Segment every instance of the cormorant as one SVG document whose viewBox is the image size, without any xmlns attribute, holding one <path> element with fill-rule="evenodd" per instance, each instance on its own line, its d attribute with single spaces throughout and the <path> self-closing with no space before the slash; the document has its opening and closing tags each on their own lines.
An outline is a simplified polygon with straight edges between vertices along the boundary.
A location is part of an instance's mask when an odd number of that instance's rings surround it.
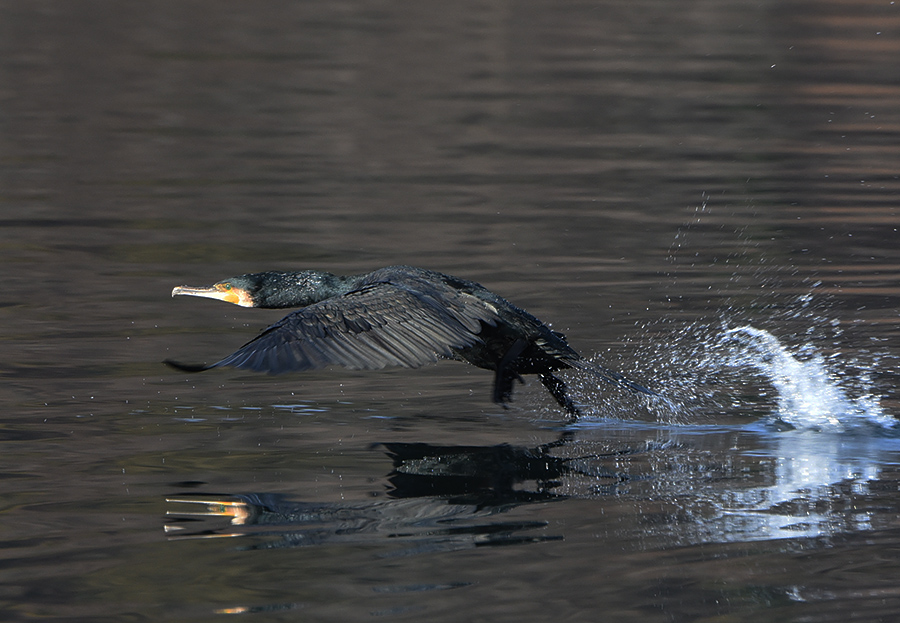
<svg viewBox="0 0 900 623">
<path fill-rule="evenodd" d="M 573 368 L 590 372 L 614 384 L 649 395 L 657 394 L 609 369 L 587 361 L 569 346 L 564 335 L 477 283 L 436 272 L 408 266 L 393 266 L 354 276 L 339 276 L 319 271 L 253 273 L 226 279 L 208 287 L 175 287 L 171 294 L 213 298 L 247 307 L 276 308 L 302 307 L 269 327 L 228 357 L 208 365 L 189 365 L 166 360 L 167 364 L 183 371 L 194 372 L 225 366 L 273 374 L 322 368 L 335 363 L 353 369 L 378 369 L 388 366 L 416 367 L 445 358 L 460 360 L 494 372 L 493 401 L 504 405 L 511 399 L 513 383 L 524 374 L 537 374 L 544 386 L 572 418 L 580 414 L 564 383 L 553 372 Z"/>
</svg>

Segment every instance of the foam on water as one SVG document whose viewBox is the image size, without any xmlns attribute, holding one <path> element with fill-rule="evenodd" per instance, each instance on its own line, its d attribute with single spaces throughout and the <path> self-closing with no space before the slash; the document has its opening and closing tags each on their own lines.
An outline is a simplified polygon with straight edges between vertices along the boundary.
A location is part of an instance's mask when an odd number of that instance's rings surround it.
<svg viewBox="0 0 900 623">
<path fill-rule="evenodd" d="M 777 409 L 774 418 L 794 428 L 838 432 L 859 426 L 871 425 L 887 428 L 896 427 L 897 420 L 884 412 L 877 397 L 867 393 L 851 398 L 842 387 L 839 376 L 830 369 L 822 355 L 814 353 L 807 359 L 801 359 L 787 348 L 771 333 L 748 325 L 724 331 L 720 341 L 730 355 L 723 365 L 753 369 L 763 376 L 777 390 Z"/>
<path fill-rule="evenodd" d="M 871 378 L 878 369 L 877 357 L 865 362 L 836 351 L 827 354 L 808 343 L 792 347 L 768 331 L 746 324 L 697 322 L 643 341 L 632 353 L 637 363 L 622 370 L 662 394 L 661 399 L 635 395 L 632 400 L 595 383 L 580 387 L 582 394 L 591 397 L 589 414 L 607 419 L 603 426 L 652 430 L 648 462 L 659 460 L 660 469 L 652 469 L 654 496 L 681 509 L 691 522 L 655 528 L 657 533 L 681 542 L 746 541 L 823 536 L 871 529 L 872 513 L 865 509 L 856 512 L 847 500 L 849 495 L 868 495 L 870 484 L 880 479 L 884 463 L 895 462 L 900 446 L 900 425 L 882 406 Z M 730 447 L 704 441 L 722 434 L 722 430 L 731 430 Z M 638 401 L 644 401 L 654 423 L 643 422 Z M 577 426 L 587 429 L 597 425 L 596 420 L 580 420 Z M 805 326 L 837 328 L 835 323 L 820 321 Z M 710 470 L 719 470 L 721 481 L 710 480 Z M 819 334 L 804 332 L 810 343 Z"/>
<path fill-rule="evenodd" d="M 634 397 L 635 406 L 631 406 L 623 396 L 590 379 L 575 381 L 574 388 L 582 396 L 586 414 L 600 418 L 641 419 L 640 412 L 645 408 L 656 421 L 677 424 L 695 424 L 739 418 L 766 419 L 782 428 L 831 432 L 869 429 L 899 431 L 898 420 L 884 410 L 878 395 L 874 392 L 870 375 L 878 368 L 875 362 L 843 361 L 837 352 L 826 358 L 814 346 L 789 347 L 768 331 L 747 325 L 732 328 L 720 323 L 695 323 L 645 340 L 632 353 L 637 363 L 630 366 L 612 365 L 661 394 L 660 398 Z"/>
</svg>

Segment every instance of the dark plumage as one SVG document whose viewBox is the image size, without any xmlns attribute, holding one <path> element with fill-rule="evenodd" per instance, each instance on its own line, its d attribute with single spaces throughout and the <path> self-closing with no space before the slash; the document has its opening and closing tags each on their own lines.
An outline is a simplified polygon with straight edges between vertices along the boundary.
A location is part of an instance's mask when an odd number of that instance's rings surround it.
<svg viewBox="0 0 900 623">
<path fill-rule="evenodd" d="M 525 374 L 535 374 L 569 415 L 578 416 L 578 409 L 566 393 L 566 385 L 552 373 L 558 370 L 573 368 L 591 372 L 612 383 L 646 394 L 656 394 L 618 373 L 585 360 L 568 345 L 564 335 L 549 328 L 538 319 L 476 283 L 437 272 L 406 266 L 391 266 L 362 275 L 342 277 L 319 271 L 254 273 L 239 276 L 202 288 L 184 286 L 173 289 L 172 295 L 188 295 L 215 298 L 240 305 L 267 308 L 302 307 L 272 325 L 231 355 L 211 365 L 188 365 L 166 360 L 169 365 L 191 373 L 225 365 L 273 374 L 322 368 L 335 363 L 353 369 L 378 369 L 388 366 L 418 367 L 442 358 L 458 359 L 495 372 L 493 401 L 503 404 L 511 399 L 513 382 Z"/>
</svg>

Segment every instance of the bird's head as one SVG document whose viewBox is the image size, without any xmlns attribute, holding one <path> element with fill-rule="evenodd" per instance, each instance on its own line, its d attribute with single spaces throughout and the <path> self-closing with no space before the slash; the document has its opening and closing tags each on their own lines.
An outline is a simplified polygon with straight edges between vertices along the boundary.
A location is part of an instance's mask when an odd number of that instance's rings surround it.
<svg viewBox="0 0 900 623">
<path fill-rule="evenodd" d="M 185 295 L 216 299 L 246 307 L 279 308 L 302 307 L 318 301 L 334 294 L 340 279 L 331 274 L 319 271 L 285 272 L 270 271 L 242 275 L 222 280 L 208 287 L 179 286 L 172 289 L 172 296 Z"/>
</svg>

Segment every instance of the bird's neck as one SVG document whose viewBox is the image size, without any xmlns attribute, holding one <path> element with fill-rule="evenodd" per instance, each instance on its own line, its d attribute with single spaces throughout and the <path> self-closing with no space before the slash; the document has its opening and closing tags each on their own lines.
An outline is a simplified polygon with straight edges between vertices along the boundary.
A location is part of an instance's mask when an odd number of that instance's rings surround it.
<svg viewBox="0 0 900 623">
<path fill-rule="evenodd" d="M 339 296 L 348 292 L 355 288 L 360 280 L 359 276 L 344 277 L 321 271 L 304 271 L 279 273 L 274 274 L 268 287 L 258 295 L 258 307 L 273 308 L 287 308 L 304 307 L 335 296 Z"/>
</svg>

